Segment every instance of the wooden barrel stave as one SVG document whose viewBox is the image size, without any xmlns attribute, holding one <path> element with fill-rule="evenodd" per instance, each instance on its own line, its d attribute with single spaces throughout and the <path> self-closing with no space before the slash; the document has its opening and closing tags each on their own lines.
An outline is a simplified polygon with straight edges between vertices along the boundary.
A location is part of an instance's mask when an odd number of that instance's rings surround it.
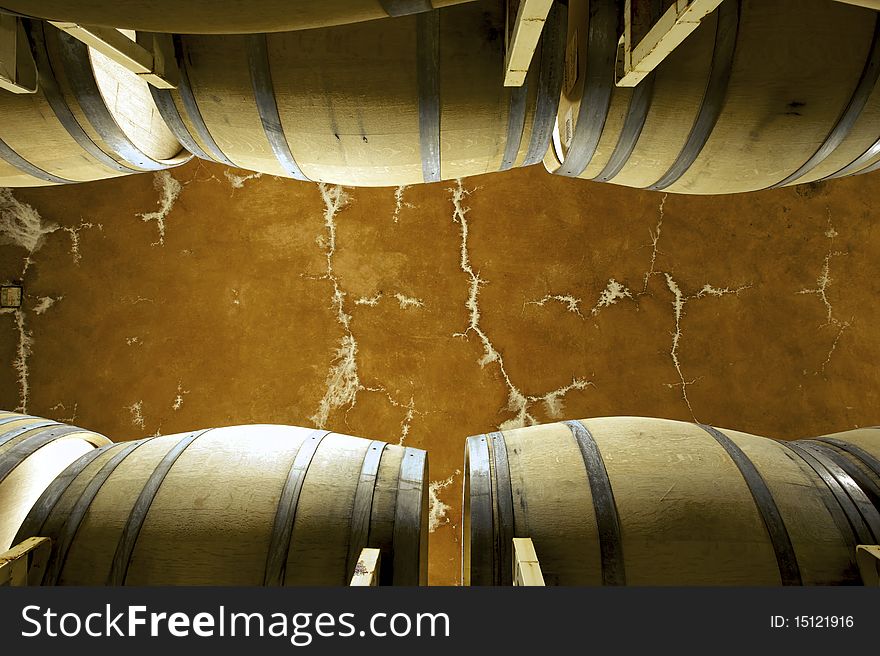
<svg viewBox="0 0 880 656">
<path fill-rule="evenodd" d="M 6 412 L 0 419 L 0 512 L 0 552 L 16 545 L 15 536 L 32 506 L 44 491 L 65 468 L 81 456 L 110 441 L 93 432 L 36 417 Z"/>
<path fill-rule="evenodd" d="M 829 457 L 855 479 L 875 505 L 880 509 L 880 446 L 877 442 L 880 432 L 879 428 L 864 428 L 835 434 L 827 435 L 803 442 Z"/>
<path fill-rule="evenodd" d="M 847 484 L 845 474 L 835 472 L 832 482 L 843 494 L 839 499 L 801 452 L 802 443 L 782 443 L 744 433 L 672 421 L 616 417 L 525 428 L 499 434 L 506 444 L 510 485 L 505 489 L 489 471 L 497 462 L 479 455 L 487 436 L 469 438 L 463 530 L 463 581 L 476 584 L 505 583 L 499 574 L 512 566 L 499 547 L 499 537 L 532 537 L 548 584 L 579 585 L 718 585 L 845 584 L 859 581 L 853 551 L 859 540 L 852 519 L 876 531 L 880 514 Z M 511 498 L 513 522 L 504 534 L 500 500 Z"/>
<path fill-rule="evenodd" d="M 779 511 L 792 546 L 793 556 L 801 579 L 812 584 L 834 584 L 840 580 L 840 564 L 850 561 L 850 568 L 844 572 L 851 581 L 858 576 L 853 550 L 845 539 L 841 540 L 839 529 L 828 506 L 831 502 L 818 475 L 787 449 L 784 443 L 725 428 L 722 432 L 734 440 L 761 473 Z M 805 478 L 810 484 L 805 486 Z"/>
<path fill-rule="evenodd" d="M 82 466 L 79 475 L 43 495 L 54 499 L 40 499 L 18 537 L 23 539 L 38 532 L 56 541 L 44 583 L 67 585 L 262 585 L 344 585 L 349 580 L 349 553 L 370 545 L 383 550 L 383 573 L 397 585 L 426 583 L 426 555 L 421 549 L 427 538 L 426 458 L 424 452 L 320 431 L 277 426 L 246 426 L 211 430 L 113 445 Z M 420 464 L 416 481 L 417 513 L 411 519 L 402 518 L 400 504 L 404 454 L 412 454 Z M 356 492 L 366 456 L 373 446 L 383 453 L 374 479 L 367 487 L 367 502 L 357 506 L 366 530 L 352 531 Z M 417 541 L 407 546 L 399 537 L 402 521 L 410 521 Z"/>
<path fill-rule="evenodd" d="M 821 146 L 849 101 L 861 75 L 874 31 L 873 22 L 864 20 L 865 11 L 849 7 L 839 8 L 828 2 L 801 2 L 796 9 L 789 3 L 784 20 L 779 18 L 787 3 L 744 1 L 732 70 L 722 113 L 700 155 L 680 181 L 668 189 L 680 193 L 722 193 L 757 190 L 778 184 L 800 168 Z M 786 184 L 799 182 L 800 176 Z"/>
<path fill-rule="evenodd" d="M 26 22 L 25 27 L 38 70 L 39 86 L 37 93 L 18 95 L 7 93 L 0 95 L 0 109 L 5 117 L 0 131 L 0 186 L 15 187 L 39 186 L 89 181 L 146 171 L 165 169 L 185 163 L 190 157 L 159 118 L 145 82 L 55 28 L 35 22 Z"/>
<path fill-rule="evenodd" d="M 525 87 L 513 90 L 502 85 L 504 46 L 504 3 L 497 0 L 482 1 L 399 19 L 316 30 L 245 36 L 177 35 L 175 48 L 185 77 L 178 91 L 153 91 L 166 122 L 197 155 L 273 175 L 360 186 L 391 186 L 450 179 L 539 162 L 550 140 L 550 119 L 556 112 L 563 42 L 556 33 L 565 29 L 565 11 L 554 7 Z"/>
<path fill-rule="evenodd" d="M 691 194 L 735 193 L 827 179 L 836 175 L 870 171 L 880 160 L 880 136 L 876 128 L 879 97 L 875 82 L 880 66 L 880 21 L 876 14 L 856 7 L 814 0 L 793 5 L 786 1 L 730 0 L 711 16 L 643 82 L 641 92 L 652 99 L 645 119 L 631 124 L 642 131 L 624 130 L 634 90 L 614 87 L 608 115 L 592 122 L 593 131 L 603 126 L 600 144 L 581 171 L 567 171 L 565 133 L 573 100 L 575 120 L 585 71 L 591 71 L 589 29 L 585 1 L 571 2 L 569 36 L 580 44 L 581 77 L 572 94 L 561 100 L 557 131 L 561 135 L 544 159 L 549 171 L 628 186 Z M 636 145 L 623 167 L 606 176 L 606 168 L 617 145 L 637 135 Z M 611 84 L 611 67 L 608 63 L 604 84 Z M 613 0 L 597 0 L 599 6 L 613 7 Z M 593 68 L 602 61 L 593 53 Z M 737 35 L 732 48 L 729 34 Z"/>
<path fill-rule="evenodd" d="M 251 33 L 305 29 L 398 16 L 466 2 L 472 0 L 259 0 L 255 2 L 218 2 L 214 0 L 188 0 L 184 5 L 174 0 L 116 0 L 112 2 L 72 0 L 5 0 L 0 11 L 5 10 L 46 19 L 76 22 L 83 24 L 125 28 L 157 32 L 202 33 Z"/>
</svg>

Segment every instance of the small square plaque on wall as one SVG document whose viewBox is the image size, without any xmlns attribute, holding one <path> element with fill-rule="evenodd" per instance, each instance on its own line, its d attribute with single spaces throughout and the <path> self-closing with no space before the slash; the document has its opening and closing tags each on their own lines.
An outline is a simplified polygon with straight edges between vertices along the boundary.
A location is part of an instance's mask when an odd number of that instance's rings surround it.
<svg viewBox="0 0 880 656">
<path fill-rule="evenodd" d="M 23 293 L 23 289 L 21 285 L 15 284 L 3 284 L 0 288 L 0 307 L 7 308 L 20 308 L 22 303 Z"/>
</svg>

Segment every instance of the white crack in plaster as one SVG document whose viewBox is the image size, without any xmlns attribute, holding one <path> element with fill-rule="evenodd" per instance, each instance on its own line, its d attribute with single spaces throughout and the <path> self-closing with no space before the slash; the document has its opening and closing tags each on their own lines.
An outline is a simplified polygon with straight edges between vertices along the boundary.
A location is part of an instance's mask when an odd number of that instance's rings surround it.
<svg viewBox="0 0 880 656">
<path fill-rule="evenodd" d="M 425 307 L 422 299 L 405 295 L 399 292 L 393 295 L 402 310 Z M 363 306 L 376 307 L 385 296 L 382 292 L 378 292 L 370 297 L 360 297 L 354 301 L 354 305 L 359 306 Z"/>
<path fill-rule="evenodd" d="M 811 289 L 804 288 L 796 293 L 800 295 L 817 295 L 822 302 L 826 312 L 826 321 L 825 326 L 832 326 L 838 329 L 837 333 L 824 360 L 816 374 L 824 374 L 828 366 L 844 332 L 853 325 L 854 317 L 847 321 L 843 321 L 835 316 L 834 309 L 828 295 L 828 289 L 832 284 L 834 280 L 831 275 L 831 263 L 834 258 L 848 255 L 847 251 L 839 251 L 834 249 L 834 240 L 839 234 L 833 225 L 831 211 L 828 209 L 827 222 L 827 228 L 824 234 L 829 240 L 829 247 L 822 264 L 815 288 Z"/>
<path fill-rule="evenodd" d="M 262 177 L 264 173 L 257 172 L 246 175 L 239 175 L 228 169 L 224 171 L 224 175 L 229 182 L 233 190 L 243 188 L 248 181 L 258 179 Z"/>
<path fill-rule="evenodd" d="M 744 285 L 734 289 L 728 287 L 718 288 L 706 283 L 699 292 L 686 297 L 682 292 L 679 285 L 668 272 L 663 272 L 668 288 L 674 297 L 672 303 L 675 320 L 675 331 L 672 336 L 672 346 L 670 352 L 670 356 L 679 378 L 679 383 L 666 384 L 669 388 L 680 387 L 683 400 L 687 406 L 692 416 L 697 419 L 687 393 L 687 387 L 696 383 L 698 379 L 687 380 L 682 369 L 682 364 L 679 357 L 679 349 L 683 333 L 681 324 L 684 314 L 685 305 L 691 301 L 709 296 L 718 297 L 729 295 L 737 295 L 742 291 L 751 287 L 751 285 Z"/>
<path fill-rule="evenodd" d="M 130 337 L 126 338 L 126 344 L 129 346 L 141 345 L 144 343 L 143 342 L 140 337 L 136 336 L 132 337 Z"/>
<path fill-rule="evenodd" d="M 525 305 L 534 305 L 542 307 L 551 302 L 558 302 L 566 306 L 567 311 L 575 314 L 583 318 L 583 315 L 580 310 L 580 304 L 583 300 L 572 295 L 551 295 L 547 294 L 541 299 L 533 301 L 527 301 Z"/>
<path fill-rule="evenodd" d="M 160 171 L 155 174 L 153 180 L 154 188 L 161 194 L 157 203 L 158 210 L 151 212 L 137 214 L 145 222 L 156 221 L 159 239 L 151 245 L 164 245 L 166 230 L 166 220 L 173 208 L 182 190 L 182 184 L 167 171 Z"/>
<path fill-rule="evenodd" d="M 185 395 L 189 394 L 189 390 L 183 389 L 181 382 L 178 382 L 176 395 L 174 400 L 172 404 L 172 410 L 176 411 L 180 410 L 183 404 L 184 398 Z"/>
<path fill-rule="evenodd" d="M 59 229 L 59 225 L 45 223 L 36 209 L 29 205 L 21 202 L 14 197 L 12 189 L 6 188 L 0 188 L 0 241 L 4 243 L 13 244 L 24 248 L 29 256 L 38 251 L 43 244 L 47 235 L 52 233 Z"/>
<path fill-rule="evenodd" d="M 599 298 L 596 304 L 591 311 L 591 316 L 597 316 L 603 308 L 609 307 L 618 303 L 619 301 L 627 298 L 632 299 L 633 297 L 629 289 L 624 285 L 612 278 L 609 281 L 606 287 L 601 293 Z"/>
<path fill-rule="evenodd" d="M 411 425 L 416 415 L 420 415 L 424 413 L 416 411 L 414 397 L 411 395 L 409 401 L 405 404 L 399 401 L 390 394 L 386 388 L 380 385 L 372 387 L 361 387 L 360 389 L 367 392 L 382 394 L 388 401 L 391 406 L 398 408 L 405 409 L 405 413 L 400 426 L 400 436 L 398 442 L 398 446 L 403 446 L 410 433 Z"/>
<path fill-rule="evenodd" d="M 27 413 L 29 400 L 29 372 L 28 359 L 33 351 L 33 341 L 31 331 L 27 330 L 25 323 L 25 315 L 22 309 L 3 308 L 0 312 L 12 315 L 18 335 L 18 340 L 15 357 L 12 363 L 12 367 L 16 371 L 19 390 L 19 404 L 14 411 L 21 413 Z"/>
<path fill-rule="evenodd" d="M 461 474 L 461 470 L 457 469 L 454 474 L 445 479 L 433 481 L 429 483 L 429 516 L 428 520 L 429 530 L 432 533 L 442 526 L 450 524 L 450 519 L 448 514 L 451 509 L 450 505 L 444 503 L 440 497 L 440 493 L 444 490 L 452 486 L 455 478 Z"/>
<path fill-rule="evenodd" d="M 0 188 L 0 241 L 24 248 L 27 252 L 20 278 L 24 279 L 29 267 L 33 262 L 32 256 L 44 245 L 46 236 L 59 229 L 59 225 L 46 223 L 35 208 L 15 198 L 11 189 Z M 16 372 L 19 389 L 19 404 L 15 412 L 27 413 L 29 399 L 29 370 L 28 359 L 33 354 L 33 333 L 27 329 L 24 307 L 3 309 L 3 313 L 13 315 L 18 336 L 16 355 L 11 365 Z"/>
<path fill-rule="evenodd" d="M 405 405 L 397 401 L 386 392 L 389 401 L 394 407 L 403 408 L 406 410 L 404 417 L 401 422 L 400 429 L 400 436 L 398 442 L 398 446 L 403 446 L 410 433 L 411 425 L 416 414 L 421 414 L 416 412 L 414 399 L 413 395 Z"/>
<path fill-rule="evenodd" d="M 145 429 L 145 420 L 143 414 L 143 401 L 137 401 L 124 408 L 129 411 L 132 424 L 142 429 Z"/>
<path fill-rule="evenodd" d="M 506 369 L 502 354 L 498 351 L 480 325 L 479 291 L 482 286 L 488 284 L 473 268 L 468 248 L 469 226 L 467 215 L 470 210 L 464 203 L 466 198 L 474 191 L 465 189 L 461 179 L 457 179 L 455 187 L 449 188 L 453 210 L 452 220 L 460 226 L 461 239 L 460 248 L 460 268 L 469 278 L 468 295 L 465 306 L 469 314 L 469 323 L 464 331 L 452 336 L 467 339 L 471 332 L 478 337 L 483 349 L 483 356 L 477 361 L 482 368 L 493 363 L 497 363 L 500 374 L 507 388 L 508 394 L 507 410 L 515 416 L 499 424 L 499 430 L 507 430 L 537 424 L 537 420 L 529 411 L 535 403 L 543 402 L 549 412 L 556 413 L 555 418 L 562 412 L 564 396 L 573 390 L 582 390 L 591 385 L 591 382 L 581 378 L 573 378 L 568 385 L 542 395 L 534 396 L 524 394 L 512 381 Z"/>
<path fill-rule="evenodd" d="M 358 391 L 362 388 L 358 375 L 357 358 L 358 345 L 351 329 L 351 316 L 345 310 L 345 293 L 341 288 L 333 267 L 333 260 L 336 250 L 336 215 L 349 204 L 351 199 L 342 186 L 330 186 L 320 182 L 319 189 L 325 207 L 323 217 L 327 235 L 317 239 L 318 245 L 324 250 L 326 262 L 326 272 L 321 278 L 331 282 L 333 289 L 331 304 L 336 314 L 336 320 L 344 331 L 336 350 L 333 362 L 326 379 L 326 390 L 317 410 L 311 419 L 317 428 L 324 428 L 332 412 L 338 408 L 355 406 Z"/>
<path fill-rule="evenodd" d="M 401 309 L 420 308 L 424 307 L 424 303 L 421 299 L 407 296 L 401 293 L 396 293 L 394 297 L 398 302 Z"/>
<path fill-rule="evenodd" d="M 96 227 L 103 232 L 103 224 L 94 224 L 81 219 L 80 225 L 73 227 L 61 227 L 61 229 L 69 234 L 71 240 L 70 253 L 73 259 L 74 264 L 78 266 L 82 258 L 80 250 L 80 233 L 82 230 L 91 229 Z"/>
<path fill-rule="evenodd" d="M 659 253 L 658 246 L 661 235 L 662 227 L 665 216 L 665 205 L 669 194 L 663 194 L 659 207 L 659 218 L 654 230 L 649 232 L 652 243 L 652 251 L 649 268 L 644 277 L 643 284 L 643 291 L 638 295 L 643 295 L 647 294 L 647 290 L 650 278 L 659 273 L 655 271 L 656 261 Z"/>
<path fill-rule="evenodd" d="M 56 297 L 44 296 L 38 298 L 32 309 L 33 312 L 38 315 L 42 315 L 46 312 L 58 302 L 62 300 L 65 296 L 61 295 Z"/>
<path fill-rule="evenodd" d="M 362 297 L 354 301 L 356 306 L 364 306 L 377 307 L 383 295 L 380 291 L 371 297 Z"/>
<path fill-rule="evenodd" d="M 393 223 L 399 223 L 400 215 L 404 208 L 414 208 L 414 204 L 404 201 L 404 193 L 409 188 L 409 184 L 396 187 L 394 195 L 395 199 L 395 207 L 393 215 Z"/>
<path fill-rule="evenodd" d="M 140 303 L 155 303 L 154 299 L 140 296 L 134 297 L 124 296 L 120 298 L 120 301 L 128 303 L 132 305 L 136 305 Z"/>
<path fill-rule="evenodd" d="M 317 428 L 324 428 L 332 412 L 340 408 L 347 407 L 347 413 L 355 406 L 358 393 L 362 390 L 384 393 L 394 407 L 406 408 L 406 413 L 401 424 L 400 444 L 408 437 L 411 423 L 416 413 L 412 396 L 408 404 L 402 404 L 392 397 L 383 386 L 366 387 L 360 381 L 357 361 L 358 343 L 351 326 L 352 316 L 346 310 L 345 301 L 347 294 L 342 288 L 333 267 L 333 261 L 337 246 L 337 215 L 351 203 L 351 198 L 342 186 L 331 186 L 320 182 L 318 186 L 324 205 L 323 217 L 326 234 L 318 237 L 315 241 L 325 254 L 326 271 L 315 279 L 330 281 L 332 285 L 331 307 L 335 310 L 337 324 L 343 329 L 343 334 L 335 351 L 333 361 L 325 381 L 326 389 L 315 413 L 310 419 Z M 396 293 L 394 297 L 402 309 L 422 307 L 425 303 L 420 299 Z M 353 301 L 355 306 L 377 306 L 383 296 L 382 291 L 371 297 L 362 297 Z"/>
<path fill-rule="evenodd" d="M 72 410 L 72 415 L 68 417 L 60 419 L 61 422 L 70 423 L 76 421 L 78 408 L 78 403 L 74 403 Z M 59 402 L 50 408 L 50 411 L 55 412 L 60 412 L 62 411 L 67 412 L 67 406 L 63 403 Z"/>
<path fill-rule="evenodd" d="M 692 416 L 696 419 L 695 414 L 686 389 L 700 379 L 687 380 L 679 355 L 683 335 L 682 322 L 685 315 L 685 307 L 688 302 L 707 297 L 721 297 L 729 295 L 738 295 L 742 291 L 751 287 L 751 284 L 745 284 L 735 288 L 726 287 L 720 288 L 707 283 L 695 294 L 686 297 L 670 271 L 658 271 L 656 266 L 658 257 L 661 253 L 659 246 L 665 214 L 665 206 L 669 194 L 663 194 L 658 209 L 658 220 L 654 229 L 649 231 L 652 250 L 648 269 L 643 277 L 643 289 L 635 297 L 648 295 L 648 288 L 651 278 L 655 276 L 664 276 L 666 283 L 666 287 L 673 297 L 672 302 L 675 330 L 672 334 L 672 342 L 670 350 L 670 357 L 679 380 L 677 383 L 665 384 L 670 388 L 680 387 L 683 400 Z"/>
</svg>

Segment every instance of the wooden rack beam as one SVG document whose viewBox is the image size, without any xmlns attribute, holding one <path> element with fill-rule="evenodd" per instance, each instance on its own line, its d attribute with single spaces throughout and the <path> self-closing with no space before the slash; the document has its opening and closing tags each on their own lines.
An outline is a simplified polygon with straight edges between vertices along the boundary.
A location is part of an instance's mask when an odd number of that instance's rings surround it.
<svg viewBox="0 0 880 656">
<path fill-rule="evenodd" d="M 685 39 L 697 29 L 703 19 L 714 11 L 724 0 L 677 0 L 650 29 L 645 37 L 637 44 L 633 46 L 633 3 L 640 0 L 625 0 L 624 53 L 623 71 L 617 82 L 619 87 L 634 87 L 661 64 Z"/>
<path fill-rule="evenodd" d="M 364 548 L 362 551 L 357 563 L 350 583 L 350 587 L 375 587 L 379 585 L 380 560 L 381 554 L 380 549 L 368 548 Z"/>
<path fill-rule="evenodd" d="M 504 87 L 521 87 L 524 83 L 532 61 L 546 21 L 554 0 L 508 0 L 507 7 L 507 21 L 508 27 Z"/>
<path fill-rule="evenodd" d="M 0 554 L 0 586 L 12 586 L 21 587 L 29 585 L 37 585 L 47 564 L 51 551 L 51 539 L 43 537 L 32 537 L 4 553 Z"/>
<path fill-rule="evenodd" d="M 153 35 L 152 42 L 145 44 L 133 40 L 119 30 L 112 28 L 82 25 L 75 23 L 49 20 L 50 24 L 89 46 L 139 76 L 154 87 L 164 89 L 175 89 L 178 83 L 178 72 L 176 68 L 171 37 L 167 35 Z"/>
<path fill-rule="evenodd" d="M 545 586 L 545 582 L 532 540 L 529 538 L 513 538 L 513 586 Z"/>
<path fill-rule="evenodd" d="M 6 14 L 0 14 L 0 88 L 18 94 L 36 93 L 37 87 L 37 75 L 36 66 L 29 48 L 23 26 L 20 19 L 14 16 Z"/>
<path fill-rule="evenodd" d="M 880 546 L 876 545 L 859 545 L 856 549 L 857 561 L 864 585 L 872 587 L 880 587 Z"/>
</svg>

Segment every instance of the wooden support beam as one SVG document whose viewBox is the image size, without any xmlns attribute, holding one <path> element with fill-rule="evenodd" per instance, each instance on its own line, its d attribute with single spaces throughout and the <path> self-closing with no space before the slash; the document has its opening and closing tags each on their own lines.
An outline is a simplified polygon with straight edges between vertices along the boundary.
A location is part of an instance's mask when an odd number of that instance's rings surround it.
<svg viewBox="0 0 880 656">
<path fill-rule="evenodd" d="M 142 78 L 152 86 L 163 89 L 175 89 L 179 80 L 174 58 L 171 37 L 167 35 L 155 35 L 147 42 L 141 37 L 137 42 L 119 30 L 112 28 L 81 25 L 76 23 L 57 21 L 48 21 L 54 26 L 94 49 Z"/>
<path fill-rule="evenodd" d="M 540 566 L 532 540 L 529 538 L 513 538 L 513 586 L 545 586 L 543 575 Z"/>
<path fill-rule="evenodd" d="M 653 71 L 691 34 L 697 29 L 703 19 L 714 11 L 724 0 L 677 0 L 652 27 L 645 37 L 633 46 L 633 3 L 640 0 L 625 0 L 624 50 L 624 67 L 616 85 L 622 87 L 634 87 Z"/>
<path fill-rule="evenodd" d="M 368 548 L 364 548 L 361 553 L 355 568 L 350 584 L 351 587 L 375 587 L 379 585 L 380 560 L 381 553 L 379 549 Z"/>
<path fill-rule="evenodd" d="M 4 553 L 0 554 L 0 586 L 12 586 L 21 587 L 29 585 L 38 585 L 51 553 L 51 539 L 43 537 L 34 537 L 28 539 Z"/>
<path fill-rule="evenodd" d="M 880 587 L 880 546 L 876 545 L 859 545 L 856 549 L 857 561 L 862 579 L 865 586 L 874 587 Z"/>
<path fill-rule="evenodd" d="M 6 14 L 0 14 L 0 88 L 18 94 L 36 93 L 37 87 L 37 75 L 36 66 L 30 50 L 21 20 L 17 17 Z"/>
<path fill-rule="evenodd" d="M 520 87 L 524 84 L 526 76 L 530 67 L 548 15 L 554 0 L 508 0 L 507 7 L 507 48 L 505 62 L 505 72 L 504 87 Z"/>
</svg>

